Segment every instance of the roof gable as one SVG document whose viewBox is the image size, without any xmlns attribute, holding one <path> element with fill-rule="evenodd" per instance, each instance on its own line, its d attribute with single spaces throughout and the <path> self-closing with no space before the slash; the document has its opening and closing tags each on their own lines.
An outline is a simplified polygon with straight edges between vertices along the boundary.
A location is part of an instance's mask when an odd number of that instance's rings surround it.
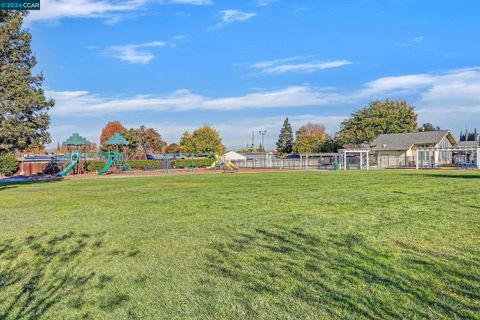
<svg viewBox="0 0 480 320">
<path fill-rule="evenodd" d="M 373 150 L 406 150 L 410 149 L 413 145 L 426 144 L 436 144 L 440 142 L 446 135 L 452 144 L 455 144 L 456 142 L 453 136 L 449 130 L 441 130 L 439 131 L 418 132 L 410 133 L 386 134 L 382 134 L 377 137 L 373 142 Z"/>
</svg>

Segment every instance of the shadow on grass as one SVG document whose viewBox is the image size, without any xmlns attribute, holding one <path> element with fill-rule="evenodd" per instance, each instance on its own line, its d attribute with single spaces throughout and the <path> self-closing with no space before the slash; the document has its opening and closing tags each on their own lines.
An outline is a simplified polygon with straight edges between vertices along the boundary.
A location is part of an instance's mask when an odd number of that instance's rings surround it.
<svg viewBox="0 0 480 320">
<path fill-rule="evenodd" d="M 64 180 L 63 179 L 62 177 L 53 177 L 47 176 L 49 177 L 15 177 L 0 179 L 0 191 L 5 190 L 16 188 L 19 186 L 24 185 L 51 183 L 52 183 Z"/>
<path fill-rule="evenodd" d="M 462 174 L 454 173 L 456 174 L 444 173 L 440 173 L 436 174 L 432 173 L 420 173 L 415 175 L 415 176 L 419 176 L 435 178 L 459 179 L 465 179 L 469 180 L 474 179 L 480 179 L 480 174 L 476 172 L 474 173 L 476 174 Z"/>
<path fill-rule="evenodd" d="M 37 319 L 42 317 L 55 305 L 62 304 L 76 312 L 82 312 L 82 308 L 88 303 L 90 307 L 111 311 L 128 300 L 128 296 L 121 293 L 113 295 L 107 291 L 101 292 L 114 277 L 98 273 L 87 265 L 89 258 L 101 254 L 103 242 L 103 233 L 89 234 L 85 233 L 79 234 L 70 232 L 60 235 L 53 236 L 46 233 L 30 236 L 24 239 L 12 239 L 0 241 L 0 319 Z M 94 292 L 106 298 L 101 301 L 88 301 L 88 296 Z M 82 315 L 88 318 L 88 314 Z"/>
<path fill-rule="evenodd" d="M 235 303 L 250 317 L 262 317 L 276 311 L 296 317 L 302 317 L 301 313 L 307 310 L 310 315 L 338 318 L 433 318 L 443 317 L 452 318 L 476 318 L 480 313 L 480 263 L 479 259 L 445 255 L 421 249 L 409 244 L 398 243 L 388 251 L 369 246 L 362 238 L 352 235 L 318 237 L 305 232 L 301 229 L 276 227 L 271 229 L 257 229 L 250 233 L 240 234 L 229 242 L 215 243 L 210 249 L 206 270 L 209 274 L 202 279 L 198 293 L 205 296 L 215 294 L 219 287 L 233 288 Z M 269 312 L 265 310 L 265 301 L 268 301 Z M 263 308 L 258 308 L 259 301 L 263 301 Z"/>
</svg>

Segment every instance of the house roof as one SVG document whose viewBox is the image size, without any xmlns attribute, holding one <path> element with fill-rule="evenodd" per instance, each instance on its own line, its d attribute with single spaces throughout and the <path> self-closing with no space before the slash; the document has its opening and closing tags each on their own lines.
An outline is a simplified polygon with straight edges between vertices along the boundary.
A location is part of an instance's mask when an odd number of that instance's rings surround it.
<svg viewBox="0 0 480 320">
<path fill-rule="evenodd" d="M 479 147 L 479 141 L 461 141 L 457 143 L 456 146 L 461 147 Z"/>
<path fill-rule="evenodd" d="M 419 132 L 409 133 L 387 134 L 382 134 L 377 137 L 372 143 L 374 147 L 371 149 L 376 151 L 383 150 L 406 150 L 410 149 L 413 145 L 424 144 L 437 144 L 447 135 L 452 144 L 457 144 L 453 136 L 449 130 L 441 130 L 439 131 L 435 131 Z"/>
</svg>

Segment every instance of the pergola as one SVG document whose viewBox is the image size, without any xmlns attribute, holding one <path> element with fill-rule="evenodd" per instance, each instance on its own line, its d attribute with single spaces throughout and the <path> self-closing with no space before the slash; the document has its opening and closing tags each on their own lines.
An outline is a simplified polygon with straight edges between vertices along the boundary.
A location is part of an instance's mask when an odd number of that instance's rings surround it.
<svg viewBox="0 0 480 320">
<path fill-rule="evenodd" d="M 338 153 L 310 153 L 308 154 L 300 154 L 300 167 L 303 168 L 303 167 L 308 168 L 309 166 L 309 159 L 312 158 L 319 158 L 321 162 L 322 158 L 329 158 L 333 159 L 333 162 L 339 163 L 340 154 Z"/>
<path fill-rule="evenodd" d="M 475 165 L 477 169 L 480 169 L 480 147 L 476 147 L 474 146 L 470 147 L 464 146 L 454 146 L 452 147 L 428 147 L 418 148 L 416 151 L 416 169 L 425 167 L 424 165 L 424 161 L 423 157 L 419 157 L 421 153 L 425 154 L 432 155 L 434 160 L 437 159 L 437 155 L 442 152 L 450 152 L 454 153 L 455 152 L 460 153 L 471 154 L 475 156 Z M 436 164 L 429 161 L 425 161 L 431 166 Z"/>
<path fill-rule="evenodd" d="M 338 150 L 340 157 L 340 161 L 341 169 L 345 170 L 349 169 L 347 167 L 347 158 L 349 154 L 352 155 L 358 155 L 359 157 L 359 169 L 362 170 L 364 169 L 369 170 L 369 157 L 370 149 L 368 148 L 349 148 L 347 149 L 342 149 Z"/>
</svg>

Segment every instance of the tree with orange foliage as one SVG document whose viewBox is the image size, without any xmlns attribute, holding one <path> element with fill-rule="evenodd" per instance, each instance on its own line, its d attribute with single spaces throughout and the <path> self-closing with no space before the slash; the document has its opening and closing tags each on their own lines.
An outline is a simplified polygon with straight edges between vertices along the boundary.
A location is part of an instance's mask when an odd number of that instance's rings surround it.
<svg viewBox="0 0 480 320">
<path fill-rule="evenodd" d="M 323 124 L 319 124 L 311 123 L 310 122 L 300 127 L 300 128 L 296 133 L 297 137 L 300 136 L 312 136 L 321 137 L 325 135 L 325 131 L 326 131 L 325 127 Z"/>
<path fill-rule="evenodd" d="M 118 132 L 123 135 L 127 130 L 126 129 L 119 121 L 111 121 L 107 123 L 107 124 L 102 130 L 100 138 L 100 144 L 102 145 L 111 137 L 117 132 Z"/>
</svg>

